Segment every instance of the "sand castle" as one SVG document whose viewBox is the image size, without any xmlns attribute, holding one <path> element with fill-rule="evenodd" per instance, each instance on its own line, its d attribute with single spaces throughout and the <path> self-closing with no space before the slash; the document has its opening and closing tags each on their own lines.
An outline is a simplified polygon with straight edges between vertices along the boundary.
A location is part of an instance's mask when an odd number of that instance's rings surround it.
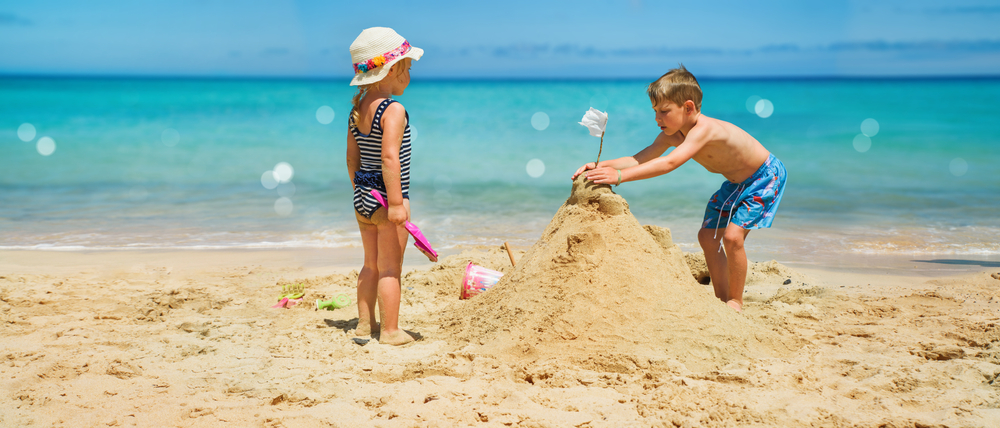
<svg viewBox="0 0 1000 428">
<path fill-rule="evenodd" d="M 573 184 L 571 195 L 556 214 L 539 240 L 489 292 L 453 306 L 443 314 L 442 328 L 456 339 L 478 345 L 486 352 L 533 358 L 556 358 L 605 369 L 674 359 L 692 370 L 711 370 L 756 355 L 773 355 L 787 349 L 780 336 L 767 326 L 759 325 L 724 305 L 704 286 L 695 282 L 680 250 L 671 241 L 669 230 L 653 226 L 643 227 L 631 213 L 625 199 L 613 192 L 609 186 L 590 183 L 581 176 Z"/>
</svg>

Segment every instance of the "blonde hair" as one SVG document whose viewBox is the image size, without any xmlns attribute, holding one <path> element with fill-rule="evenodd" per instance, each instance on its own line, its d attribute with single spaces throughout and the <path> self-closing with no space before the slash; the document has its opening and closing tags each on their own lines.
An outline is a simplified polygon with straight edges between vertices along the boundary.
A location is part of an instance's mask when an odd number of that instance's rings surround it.
<svg viewBox="0 0 1000 428">
<path fill-rule="evenodd" d="M 701 109 L 702 93 L 700 86 L 694 76 L 680 63 L 678 68 L 672 69 L 647 86 L 647 93 L 651 101 L 655 104 L 659 104 L 664 101 L 670 101 L 681 107 L 688 100 L 693 101 L 698 111 Z"/>
<path fill-rule="evenodd" d="M 381 81 L 380 81 L 366 85 L 358 85 L 358 91 L 352 98 L 352 104 L 353 106 L 350 115 L 352 121 L 357 127 L 357 123 L 360 119 L 360 102 L 363 97 L 370 89 L 379 87 Z M 398 69 L 405 61 L 399 61 L 391 66 L 390 71 L 392 73 L 398 73 Z"/>
<path fill-rule="evenodd" d="M 350 115 L 351 121 L 356 127 L 358 122 L 360 119 L 360 114 L 359 110 L 360 106 L 360 100 L 369 89 L 374 86 L 378 85 L 378 83 L 367 85 L 358 85 L 358 91 L 352 98 L 352 104 L 353 106 Z"/>
</svg>

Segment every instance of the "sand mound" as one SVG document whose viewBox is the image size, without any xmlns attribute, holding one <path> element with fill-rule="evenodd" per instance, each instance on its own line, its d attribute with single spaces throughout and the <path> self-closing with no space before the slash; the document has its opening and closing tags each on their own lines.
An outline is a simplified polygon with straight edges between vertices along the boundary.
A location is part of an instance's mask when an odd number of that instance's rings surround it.
<svg viewBox="0 0 1000 428">
<path fill-rule="evenodd" d="M 703 251 L 694 253 L 684 253 L 684 257 L 685 261 L 688 266 L 695 281 L 701 284 L 706 285 L 711 284 L 711 279 Z"/>
<path fill-rule="evenodd" d="M 458 302 L 443 312 L 442 330 L 455 339 L 480 345 L 484 351 L 531 358 L 557 358 L 563 361 L 609 369 L 676 359 L 692 370 L 714 369 L 753 355 L 771 355 L 787 348 L 772 331 L 729 309 L 693 279 L 680 251 L 670 242 L 669 231 L 657 227 L 643 228 L 630 212 L 626 201 L 605 185 L 598 185 L 577 179 L 570 196 L 552 220 L 540 239 L 490 291 L 467 301 Z"/>
</svg>

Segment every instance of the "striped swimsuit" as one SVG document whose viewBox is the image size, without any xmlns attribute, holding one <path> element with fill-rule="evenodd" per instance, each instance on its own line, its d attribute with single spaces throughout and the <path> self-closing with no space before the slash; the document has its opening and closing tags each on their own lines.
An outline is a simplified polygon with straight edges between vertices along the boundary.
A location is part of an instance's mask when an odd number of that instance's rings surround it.
<svg viewBox="0 0 1000 428">
<path fill-rule="evenodd" d="M 355 209 L 358 213 L 370 219 L 374 213 L 382 205 L 369 193 L 373 189 L 377 190 L 388 200 L 381 170 L 382 136 L 381 119 L 387 107 L 392 103 L 397 101 L 390 99 L 385 99 L 378 107 L 372 120 L 371 129 L 368 135 L 362 134 L 354 122 L 352 117 L 349 121 L 349 129 L 360 148 L 361 169 L 355 173 L 354 182 L 354 196 L 353 200 Z M 408 113 L 406 113 L 406 122 L 399 154 L 400 168 L 400 181 L 403 198 L 408 199 L 410 156 L 411 146 Z"/>
</svg>

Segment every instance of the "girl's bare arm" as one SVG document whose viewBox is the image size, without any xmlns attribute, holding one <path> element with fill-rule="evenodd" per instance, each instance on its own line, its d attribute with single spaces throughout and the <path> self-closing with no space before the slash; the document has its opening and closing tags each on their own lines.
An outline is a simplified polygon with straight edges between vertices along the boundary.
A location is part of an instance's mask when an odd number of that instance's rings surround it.
<svg viewBox="0 0 1000 428">
<path fill-rule="evenodd" d="M 360 170 L 361 166 L 360 157 L 360 148 L 351 131 L 348 129 L 346 161 L 349 174 L 349 178 L 352 184 L 352 188 L 354 185 L 354 177 L 356 172 Z"/>
<path fill-rule="evenodd" d="M 381 155 L 383 180 L 386 186 L 387 200 L 389 207 L 389 220 L 400 225 L 409 219 L 403 203 L 401 180 L 401 163 L 399 157 L 406 122 L 404 106 L 397 102 L 389 105 L 382 117 L 382 151 Z"/>
</svg>

